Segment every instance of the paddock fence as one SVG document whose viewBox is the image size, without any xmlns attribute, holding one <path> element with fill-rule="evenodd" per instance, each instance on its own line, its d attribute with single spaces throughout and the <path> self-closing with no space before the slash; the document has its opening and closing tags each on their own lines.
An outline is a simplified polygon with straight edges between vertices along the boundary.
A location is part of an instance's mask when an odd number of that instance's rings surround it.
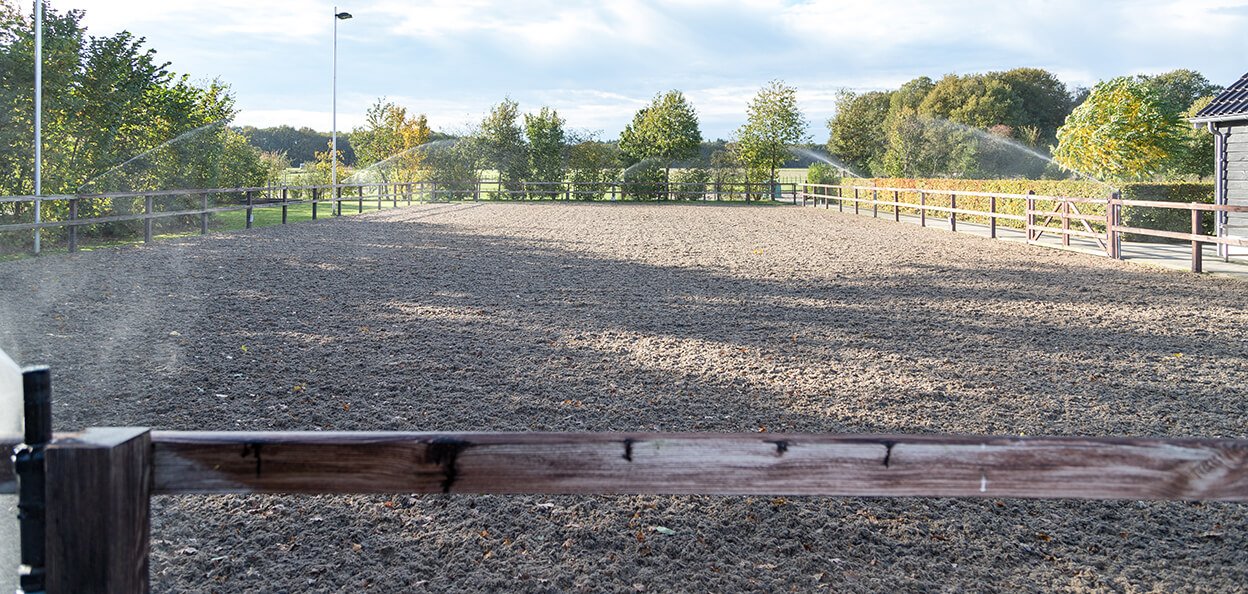
<svg viewBox="0 0 1248 594">
<path fill-rule="evenodd" d="M 890 216 L 899 223 L 903 216 L 917 219 L 919 225 L 927 227 L 930 219 L 944 224 L 955 233 L 960 222 L 987 226 L 989 238 L 999 238 L 999 226 L 1023 230 L 1028 244 L 1038 243 L 1046 234 L 1058 237 L 1063 246 L 1070 246 L 1072 237 L 1089 239 L 1108 257 L 1122 259 L 1122 244 L 1126 235 L 1191 243 L 1191 271 L 1203 272 L 1203 244 L 1248 247 L 1248 238 L 1212 235 L 1204 232 L 1205 213 L 1248 213 L 1248 206 L 1223 205 L 1123 199 L 1117 191 L 1102 198 L 1088 198 L 1040 195 L 1034 193 L 1018 194 L 846 185 L 798 184 L 797 199 L 803 205 L 821 206 L 862 215 L 869 209 L 871 217 Z M 1190 212 L 1191 227 L 1190 233 L 1123 225 L 1123 209 L 1155 209 L 1186 210 Z"/>
<path fill-rule="evenodd" d="M 665 183 L 603 182 L 599 183 L 520 181 L 508 185 L 498 180 L 475 180 L 457 181 L 425 181 L 324 185 L 167 190 L 70 195 L 0 197 L 0 237 L 6 238 L 0 245 L 20 245 L 35 248 L 34 235 L 16 237 L 14 233 L 39 231 L 42 241 L 63 246 L 71 252 L 79 250 L 89 229 L 109 240 L 139 240 L 150 243 L 157 234 L 194 232 L 209 234 L 214 215 L 244 211 L 244 228 L 252 228 L 257 211 L 280 210 L 280 224 L 286 224 L 294 208 L 308 207 L 312 221 L 323 215 L 341 216 L 346 208 L 358 212 L 432 202 L 498 200 L 654 200 L 735 201 L 784 200 L 797 203 L 797 183 Z M 34 209 L 55 211 L 58 216 L 33 220 Z"/>
</svg>

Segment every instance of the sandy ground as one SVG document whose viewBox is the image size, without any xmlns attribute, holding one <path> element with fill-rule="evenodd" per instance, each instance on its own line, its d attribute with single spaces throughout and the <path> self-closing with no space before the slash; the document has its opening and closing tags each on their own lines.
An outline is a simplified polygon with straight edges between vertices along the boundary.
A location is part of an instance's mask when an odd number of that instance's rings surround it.
<svg viewBox="0 0 1248 594">
<path fill-rule="evenodd" d="M 1248 282 L 1161 271 L 1108 260 L 797 207 L 489 204 L 427 206 L 104 251 L 0 263 L 0 346 L 22 362 L 54 365 L 59 431 L 94 425 L 138 425 L 164 429 L 399 430 L 613 430 L 954 433 L 1240 437 L 1248 436 Z M 152 579 L 159 591 L 838 591 L 1246 591 L 1248 570 L 1248 506 L 1227 504 L 992 500 L 693 497 L 399 496 L 387 497 L 160 497 L 155 500 Z"/>
</svg>

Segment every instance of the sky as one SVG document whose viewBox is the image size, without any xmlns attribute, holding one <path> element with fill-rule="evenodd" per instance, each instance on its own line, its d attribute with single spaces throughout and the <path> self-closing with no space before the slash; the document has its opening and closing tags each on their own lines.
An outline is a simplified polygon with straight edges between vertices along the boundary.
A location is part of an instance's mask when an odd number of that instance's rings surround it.
<svg viewBox="0 0 1248 594">
<path fill-rule="evenodd" d="M 729 138 L 743 122 L 748 101 L 767 82 L 777 78 L 796 88 L 814 142 L 824 142 L 838 89 L 860 91 L 893 88 L 914 77 L 974 73 L 1028 66 L 1049 69 L 1070 86 L 1089 86 L 1115 76 L 1191 68 L 1224 86 L 1248 71 L 1248 0 L 964 0 L 736 0 L 424 0 L 338 0 L 355 18 L 338 22 L 337 126 L 340 132 L 361 125 L 366 108 L 382 97 L 428 116 L 434 130 L 461 132 L 506 96 L 518 101 L 523 112 L 554 106 L 572 128 L 612 139 L 657 92 L 681 89 L 699 112 L 704 139 Z M 145 38 L 172 70 L 198 80 L 219 78 L 232 86 L 240 111 L 235 124 L 262 126 L 286 124 L 329 131 L 332 119 L 333 3 L 311 0 L 49 0 L 55 10 L 83 9 L 89 33 L 103 36 L 125 29 Z"/>
</svg>

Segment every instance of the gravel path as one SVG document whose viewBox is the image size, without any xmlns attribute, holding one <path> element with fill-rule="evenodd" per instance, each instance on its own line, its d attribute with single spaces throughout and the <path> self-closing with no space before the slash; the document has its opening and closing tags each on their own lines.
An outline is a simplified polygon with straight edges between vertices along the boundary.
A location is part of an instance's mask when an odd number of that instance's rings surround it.
<svg viewBox="0 0 1248 594">
<path fill-rule="evenodd" d="M 172 429 L 269 430 L 607 430 L 954 433 L 1248 437 L 1248 284 L 809 209 L 778 207 L 639 205 L 466 204 L 425 206 L 121 249 L 0 263 L 0 346 L 23 362 L 54 364 L 58 430 L 114 424 Z M 985 500 L 694 497 L 249 497 L 156 498 L 153 539 L 153 582 L 160 591 L 809 591 L 1245 591 L 1248 578 L 1248 506 L 1228 504 Z"/>
</svg>

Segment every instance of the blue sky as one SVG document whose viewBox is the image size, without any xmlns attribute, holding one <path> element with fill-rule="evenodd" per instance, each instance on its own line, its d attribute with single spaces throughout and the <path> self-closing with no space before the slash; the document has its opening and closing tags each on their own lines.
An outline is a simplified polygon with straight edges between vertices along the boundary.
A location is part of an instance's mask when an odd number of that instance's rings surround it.
<svg viewBox="0 0 1248 594">
<path fill-rule="evenodd" d="M 1069 84 L 1089 86 L 1111 76 L 1193 68 L 1224 85 L 1248 71 L 1248 0 L 1143 0 L 1139 1 L 1053 0 L 994 1 L 700 0 L 514 0 L 338 1 L 356 17 L 339 25 L 338 126 L 344 131 L 360 123 L 366 107 L 381 96 L 428 115 L 435 130 L 460 131 L 507 95 L 528 111 L 548 105 L 560 110 L 571 128 L 600 132 L 611 139 L 654 94 L 672 88 L 683 90 L 699 111 L 705 138 L 728 138 L 742 122 L 749 98 L 767 81 L 779 78 L 796 87 L 814 141 L 823 142 L 837 89 L 888 89 L 912 78 L 1033 66 L 1051 70 Z M 235 123 L 263 126 L 282 124 L 330 129 L 333 3 L 307 0 L 50 0 L 55 9 L 85 8 L 90 32 L 105 35 L 125 28 L 145 38 L 176 71 L 198 79 L 219 77 L 233 86 L 241 112 Z"/>
</svg>

